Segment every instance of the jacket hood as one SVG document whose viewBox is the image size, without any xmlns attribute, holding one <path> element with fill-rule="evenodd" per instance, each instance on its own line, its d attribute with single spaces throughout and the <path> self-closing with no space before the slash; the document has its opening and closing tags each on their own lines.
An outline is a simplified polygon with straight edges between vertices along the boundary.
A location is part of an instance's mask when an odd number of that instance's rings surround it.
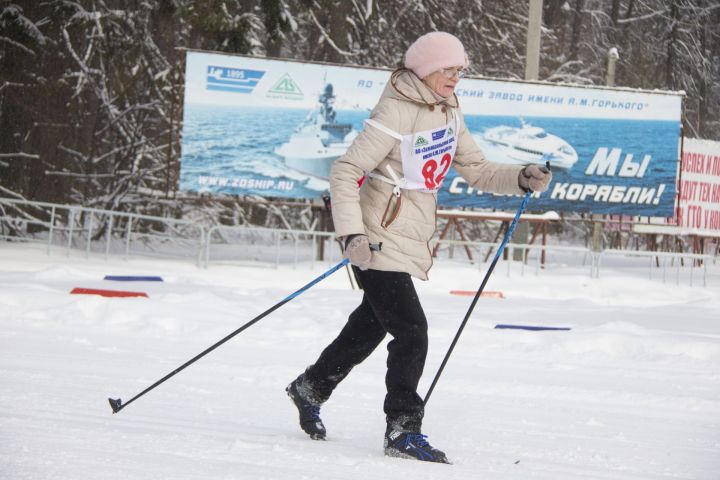
<svg viewBox="0 0 720 480">
<path fill-rule="evenodd" d="M 402 68 L 393 72 L 391 76 L 390 81 L 385 90 L 384 95 L 394 99 L 416 103 L 423 105 L 432 106 L 445 104 L 454 108 L 458 108 L 459 104 L 458 97 L 454 94 L 445 100 L 437 96 L 420 78 L 409 69 Z"/>
</svg>

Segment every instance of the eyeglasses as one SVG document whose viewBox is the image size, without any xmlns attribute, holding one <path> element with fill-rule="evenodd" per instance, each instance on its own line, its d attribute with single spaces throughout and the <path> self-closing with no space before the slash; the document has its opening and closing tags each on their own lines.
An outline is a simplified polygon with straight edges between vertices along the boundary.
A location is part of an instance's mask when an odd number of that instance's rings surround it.
<svg viewBox="0 0 720 480">
<path fill-rule="evenodd" d="M 454 67 L 450 68 L 444 68 L 439 70 L 446 78 L 451 79 L 456 76 L 460 79 L 464 77 L 466 73 L 463 67 Z"/>
</svg>

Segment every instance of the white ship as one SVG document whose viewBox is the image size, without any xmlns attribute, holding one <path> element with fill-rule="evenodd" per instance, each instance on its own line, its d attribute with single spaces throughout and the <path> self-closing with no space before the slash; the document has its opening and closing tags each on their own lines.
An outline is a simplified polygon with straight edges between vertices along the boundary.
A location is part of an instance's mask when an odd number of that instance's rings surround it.
<svg viewBox="0 0 720 480">
<path fill-rule="evenodd" d="M 336 112 L 333 107 L 335 99 L 332 85 L 328 83 L 319 98 L 319 104 L 317 108 L 309 113 L 305 119 L 295 130 L 287 142 L 274 149 L 275 153 L 283 158 L 287 166 L 304 173 L 325 179 L 329 177 L 330 168 L 333 162 L 345 153 L 358 133 L 351 124 L 335 123 Z"/>
<path fill-rule="evenodd" d="M 476 141 L 490 161 L 501 163 L 522 165 L 535 164 L 544 165 L 549 161 L 552 168 L 569 169 L 578 161 L 578 155 L 574 148 L 567 142 L 561 138 L 548 133 L 543 129 L 523 122 L 520 128 L 503 125 L 485 130 L 482 135 L 473 135 Z"/>
</svg>

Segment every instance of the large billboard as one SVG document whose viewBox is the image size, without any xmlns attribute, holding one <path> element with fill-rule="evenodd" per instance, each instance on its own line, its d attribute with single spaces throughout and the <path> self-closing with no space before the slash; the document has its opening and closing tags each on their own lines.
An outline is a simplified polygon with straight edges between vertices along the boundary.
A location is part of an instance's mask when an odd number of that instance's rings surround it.
<svg viewBox="0 0 720 480">
<path fill-rule="evenodd" d="M 296 198 L 315 198 L 327 193 L 330 164 L 346 151 L 385 88 L 391 72 L 386 70 L 308 63 L 187 51 L 180 184 L 181 191 Z M 672 216 L 675 198 L 682 97 L 677 93 L 578 87 L 526 82 L 463 78 L 456 90 L 467 126 L 489 161 L 518 165 L 551 162 L 554 178 L 552 186 L 532 202 L 533 210 L 657 216 Z M 440 206 L 515 209 L 518 202 L 511 197 L 475 192 L 451 169 L 437 195 Z"/>
</svg>

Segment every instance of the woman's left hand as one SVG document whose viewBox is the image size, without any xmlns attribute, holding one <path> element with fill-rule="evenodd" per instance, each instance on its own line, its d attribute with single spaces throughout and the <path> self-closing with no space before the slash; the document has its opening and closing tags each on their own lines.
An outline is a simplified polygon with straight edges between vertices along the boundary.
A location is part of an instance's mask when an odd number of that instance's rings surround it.
<svg viewBox="0 0 720 480">
<path fill-rule="evenodd" d="M 552 172 L 544 166 L 540 167 L 536 165 L 529 165 L 521 170 L 518 177 L 518 183 L 521 189 L 526 192 L 530 191 L 535 192 L 543 192 L 547 190 L 550 182 L 552 179 Z"/>
<path fill-rule="evenodd" d="M 372 252 L 368 236 L 362 234 L 350 235 L 346 240 L 346 246 L 345 248 L 346 254 L 351 263 L 362 270 L 366 270 L 369 268 L 372 258 Z"/>
</svg>

